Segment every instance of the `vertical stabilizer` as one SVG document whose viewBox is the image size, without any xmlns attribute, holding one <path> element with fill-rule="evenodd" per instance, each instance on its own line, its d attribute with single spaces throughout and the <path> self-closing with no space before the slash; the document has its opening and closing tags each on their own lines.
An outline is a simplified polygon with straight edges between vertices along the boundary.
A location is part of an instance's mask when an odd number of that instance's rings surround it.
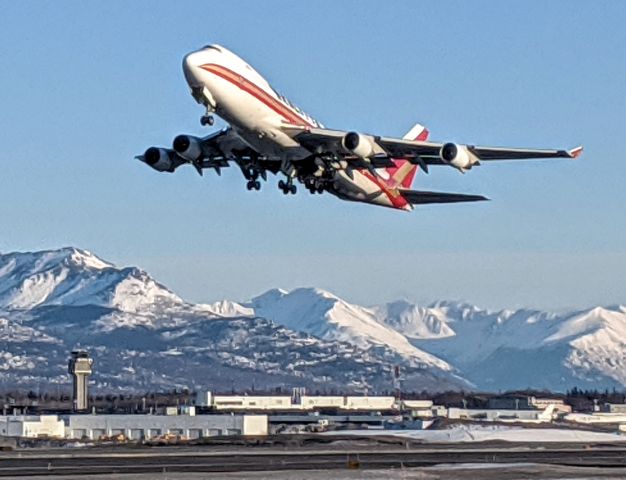
<svg viewBox="0 0 626 480">
<path fill-rule="evenodd" d="M 394 188 L 398 188 L 398 187 L 407 189 L 411 188 L 417 169 L 417 165 L 415 165 L 406 160 L 393 160 L 395 167 L 389 167 L 385 169 L 388 176 L 388 185 Z M 428 139 L 429 131 L 422 125 L 418 123 L 413 126 L 402 138 L 406 140 L 425 141 Z"/>
</svg>

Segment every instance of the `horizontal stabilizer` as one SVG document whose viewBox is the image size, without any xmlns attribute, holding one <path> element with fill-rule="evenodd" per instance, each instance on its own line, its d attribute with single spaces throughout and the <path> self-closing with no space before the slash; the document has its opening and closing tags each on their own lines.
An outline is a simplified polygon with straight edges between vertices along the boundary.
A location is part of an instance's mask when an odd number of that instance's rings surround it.
<svg viewBox="0 0 626 480">
<path fill-rule="evenodd" d="M 462 194 L 438 192 L 407 190 L 400 189 L 400 192 L 405 199 L 410 203 L 414 205 L 422 204 L 445 203 L 470 202 L 481 201 L 485 201 L 490 199 L 480 195 Z"/>
<path fill-rule="evenodd" d="M 582 154 L 583 150 L 583 146 L 579 146 L 568 151 L 568 153 L 569 157 L 574 159 L 579 157 Z"/>
</svg>

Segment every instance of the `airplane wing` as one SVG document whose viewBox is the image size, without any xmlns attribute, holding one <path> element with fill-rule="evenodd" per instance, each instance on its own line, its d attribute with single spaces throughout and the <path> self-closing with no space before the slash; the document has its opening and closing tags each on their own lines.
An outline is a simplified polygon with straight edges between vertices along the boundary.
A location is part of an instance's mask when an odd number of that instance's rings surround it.
<svg viewBox="0 0 626 480">
<path fill-rule="evenodd" d="M 567 158 L 572 159 L 578 157 L 582 152 L 582 146 L 568 150 L 525 148 L 491 147 L 472 145 L 458 145 L 451 143 L 443 143 L 410 141 L 384 137 L 379 140 L 380 145 L 394 158 L 405 158 L 413 163 L 431 165 L 454 165 L 452 161 L 446 161 L 443 157 L 444 148 L 448 148 L 467 153 L 469 160 L 461 169 L 468 168 L 482 161 L 507 160 L 524 160 L 558 158 Z"/>
<path fill-rule="evenodd" d="M 482 161 L 559 158 L 576 158 L 582 151 L 582 146 L 571 150 L 514 148 L 502 147 L 493 147 L 469 145 L 462 145 L 472 154 Z M 378 141 L 382 147 L 386 149 L 392 156 L 406 157 L 409 158 L 419 156 L 423 158 L 427 164 L 439 165 L 447 163 L 441 157 L 441 152 L 444 146 L 454 144 L 448 144 L 433 142 L 427 142 L 411 141 L 386 137 L 381 137 Z"/>
<path fill-rule="evenodd" d="M 314 128 L 307 128 L 295 133 L 294 138 L 311 151 L 325 151 L 344 157 L 354 153 L 346 149 L 345 140 L 351 135 L 358 145 L 365 143 L 369 144 L 362 150 L 371 153 L 371 158 L 383 166 L 386 159 L 406 159 L 427 169 L 427 165 L 450 165 L 464 171 L 483 161 L 558 158 L 577 158 L 582 152 L 582 146 L 570 150 L 554 149 L 538 149 L 494 147 L 431 142 L 358 134 L 354 132 Z"/>
<path fill-rule="evenodd" d="M 448 203 L 485 201 L 490 199 L 480 195 L 461 194 L 440 192 L 423 191 L 407 190 L 401 189 L 400 192 L 405 199 L 410 203 L 414 205 L 419 204 Z"/>
</svg>

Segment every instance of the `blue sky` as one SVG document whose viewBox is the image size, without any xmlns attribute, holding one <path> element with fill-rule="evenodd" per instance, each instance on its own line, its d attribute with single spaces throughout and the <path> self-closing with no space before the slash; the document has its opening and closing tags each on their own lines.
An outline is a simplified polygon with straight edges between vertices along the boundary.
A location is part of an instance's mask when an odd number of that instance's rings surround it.
<svg viewBox="0 0 626 480">
<path fill-rule="evenodd" d="M 596 304 L 626 303 L 626 29 L 625 2 L 552 1 L 312 2 L 201 2 L 137 1 L 79 2 L 3 2 L 1 19 L 0 138 L 2 146 L 0 178 L 0 252 L 76 245 L 117 263 L 139 265 L 188 300 L 245 299 L 272 287 L 319 286 L 366 305 L 402 297 L 413 300 L 462 299 L 488 307 L 533 306 L 557 309 Z M 213 173 L 201 178 L 189 167 L 173 175 L 159 174 L 131 159 L 150 145 L 169 145 L 178 133 L 203 134 L 199 121 L 202 110 L 189 95 L 181 70 L 182 55 L 207 43 L 220 43 L 244 57 L 280 91 L 327 126 L 400 136 L 417 121 L 426 124 L 435 140 L 532 147 L 572 147 L 583 142 L 586 151 L 579 161 L 486 164 L 464 175 L 443 166 L 417 178 L 414 188 L 486 194 L 490 203 L 418 208 L 411 214 L 339 201 L 330 195 L 283 197 L 272 179 L 259 194 L 246 191 L 242 175 L 233 168 L 218 179 Z"/>
</svg>

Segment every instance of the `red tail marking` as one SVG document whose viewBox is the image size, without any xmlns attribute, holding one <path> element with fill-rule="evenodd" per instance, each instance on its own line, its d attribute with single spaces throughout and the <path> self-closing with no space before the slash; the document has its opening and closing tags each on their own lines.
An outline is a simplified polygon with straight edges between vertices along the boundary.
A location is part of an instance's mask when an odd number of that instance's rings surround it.
<svg viewBox="0 0 626 480">
<path fill-rule="evenodd" d="M 410 189 L 417 171 L 417 165 L 413 165 L 408 160 L 396 159 L 392 159 L 395 166 L 386 168 L 389 178 L 387 182 L 391 187 L 395 188 L 400 187 Z M 424 128 L 414 140 L 419 141 L 425 141 L 428 139 L 429 133 L 428 129 Z"/>
<path fill-rule="evenodd" d="M 425 129 L 415 138 L 415 140 L 420 141 L 425 141 L 428 139 L 429 133 L 428 129 L 427 128 L 423 128 Z"/>
</svg>

